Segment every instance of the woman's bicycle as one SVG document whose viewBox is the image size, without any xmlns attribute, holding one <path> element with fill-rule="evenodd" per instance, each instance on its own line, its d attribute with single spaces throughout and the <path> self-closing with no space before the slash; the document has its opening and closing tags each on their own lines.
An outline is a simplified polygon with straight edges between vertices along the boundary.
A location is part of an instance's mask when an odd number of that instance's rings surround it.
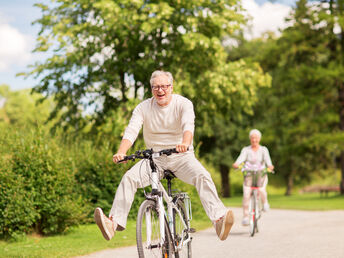
<svg viewBox="0 0 344 258">
<path fill-rule="evenodd" d="M 190 222 L 192 218 L 191 205 L 191 201 L 187 193 L 181 192 L 177 190 L 172 190 L 172 181 L 175 176 L 171 170 L 164 170 L 163 174 L 167 181 L 167 192 L 160 181 L 157 167 L 153 159 L 163 155 L 169 156 L 173 153 L 179 153 L 174 149 L 165 149 L 155 153 L 152 149 L 142 150 L 136 151 L 135 154 L 127 156 L 119 162 L 140 159 L 144 159 L 148 161 L 151 169 L 151 193 L 144 192 L 146 200 L 143 201 L 138 212 L 136 228 L 137 249 L 140 258 L 154 257 L 165 258 L 173 257 L 180 258 L 191 258 L 191 244 L 192 238 L 190 233 L 195 233 L 194 229 L 190 227 Z"/>
<path fill-rule="evenodd" d="M 272 171 L 268 171 L 268 168 L 260 169 L 248 169 L 242 168 L 242 172 L 244 173 L 244 185 L 251 188 L 251 194 L 249 204 L 249 231 L 251 236 L 253 237 L 255 233 L 258 233 L 258 221 L 262 215 L 262 204 L 259 192 L 259 188 L 262 187 L 266 176 L 268 172 L 275 173 Z"/>
</svg>

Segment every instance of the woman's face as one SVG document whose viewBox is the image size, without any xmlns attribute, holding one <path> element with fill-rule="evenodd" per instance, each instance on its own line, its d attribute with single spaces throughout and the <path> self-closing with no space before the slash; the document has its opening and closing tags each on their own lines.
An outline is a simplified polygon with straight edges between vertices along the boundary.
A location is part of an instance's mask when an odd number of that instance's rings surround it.
<svg viewBox="0 0 344 258">
<path fill-rule="evenodd" d="M 260 138 L 258 135 L 254 134 L 252 135 L 251 135 L 250 139 L 251 145 L 252 147 L 256 147 L 259 146 Z"/>
</svg>

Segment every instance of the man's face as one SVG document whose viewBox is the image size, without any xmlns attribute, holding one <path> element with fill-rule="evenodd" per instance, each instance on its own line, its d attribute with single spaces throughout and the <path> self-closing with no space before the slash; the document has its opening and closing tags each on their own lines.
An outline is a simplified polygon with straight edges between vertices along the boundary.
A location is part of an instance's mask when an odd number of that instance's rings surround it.
<svg viewBox="0 0 344 258">
<path fill-rule="evenodd" d="M 157 102 L 160 106 L 165 106 L 169 104 L 172 99 L 173 86 L 170 83 L 167 76 L 163 75 L 161 75 L 155 78 L 154 79 L 152 85 L 152 93 Z"/>
<path fill-rule="evenodd" d="M 256 147 L 258 146 L 260 141 L 260 137 L 258 135 L 254 134 L 252 135 L 251 135 L 250 139 L 251 145 L 252 147 Z"/>
</svg>

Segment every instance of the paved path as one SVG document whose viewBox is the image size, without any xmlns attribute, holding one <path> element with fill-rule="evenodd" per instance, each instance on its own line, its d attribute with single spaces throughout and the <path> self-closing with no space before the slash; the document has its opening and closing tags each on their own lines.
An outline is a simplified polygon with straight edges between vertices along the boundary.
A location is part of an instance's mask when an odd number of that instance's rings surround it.
<svg viewBox="0 0 344 258">
<path fill-rule="evenodd" d="M 227 241 L 219 241 L 212 227 L 208 229 L 195 233 L 192 244 L 192 250 L 194 258 L 270 258 L 312 258 L 319 257 L 344 258 L 344 210 L 337 211 L 315 212 L 288 210 L 271 210 L 267 213 L 265 213 L 260 221 L 260 232 L 253 237 L 249 236 L 247 227 L 241 226 L 241 209 L 233 208 L 236 220 Z M 119 258 L 137 258 L 136 246 L 131 247 L 107 250 L 102 251 L 82 257 L 87 258 L 108 258 L 112 257 Z"/>
</svg>

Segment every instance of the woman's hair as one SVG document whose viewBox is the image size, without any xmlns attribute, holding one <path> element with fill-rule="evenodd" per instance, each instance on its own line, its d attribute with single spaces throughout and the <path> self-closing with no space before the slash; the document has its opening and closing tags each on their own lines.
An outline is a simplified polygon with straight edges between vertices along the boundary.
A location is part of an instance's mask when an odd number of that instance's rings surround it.
<svg viewBox="0 0 344 258">
<path fill-rule="evenodd" d="M 150 79 L 150 85 L 153 86 L 152 84 L 154 79 L 155 78 L 162 75 L 167 76 L 170 84 L 172 87 L 173 83 L 173 77 L 171 73 L 166 71 L 157 70 L 153 72 Z"/>
<path fill-rule="evenodd" d="M 260 139 L 262 135 L 261 132 L 257 129 L 252 129 L 249 134 L 250 139 L 252 135 L 257 135 Z"/>
</svg>

